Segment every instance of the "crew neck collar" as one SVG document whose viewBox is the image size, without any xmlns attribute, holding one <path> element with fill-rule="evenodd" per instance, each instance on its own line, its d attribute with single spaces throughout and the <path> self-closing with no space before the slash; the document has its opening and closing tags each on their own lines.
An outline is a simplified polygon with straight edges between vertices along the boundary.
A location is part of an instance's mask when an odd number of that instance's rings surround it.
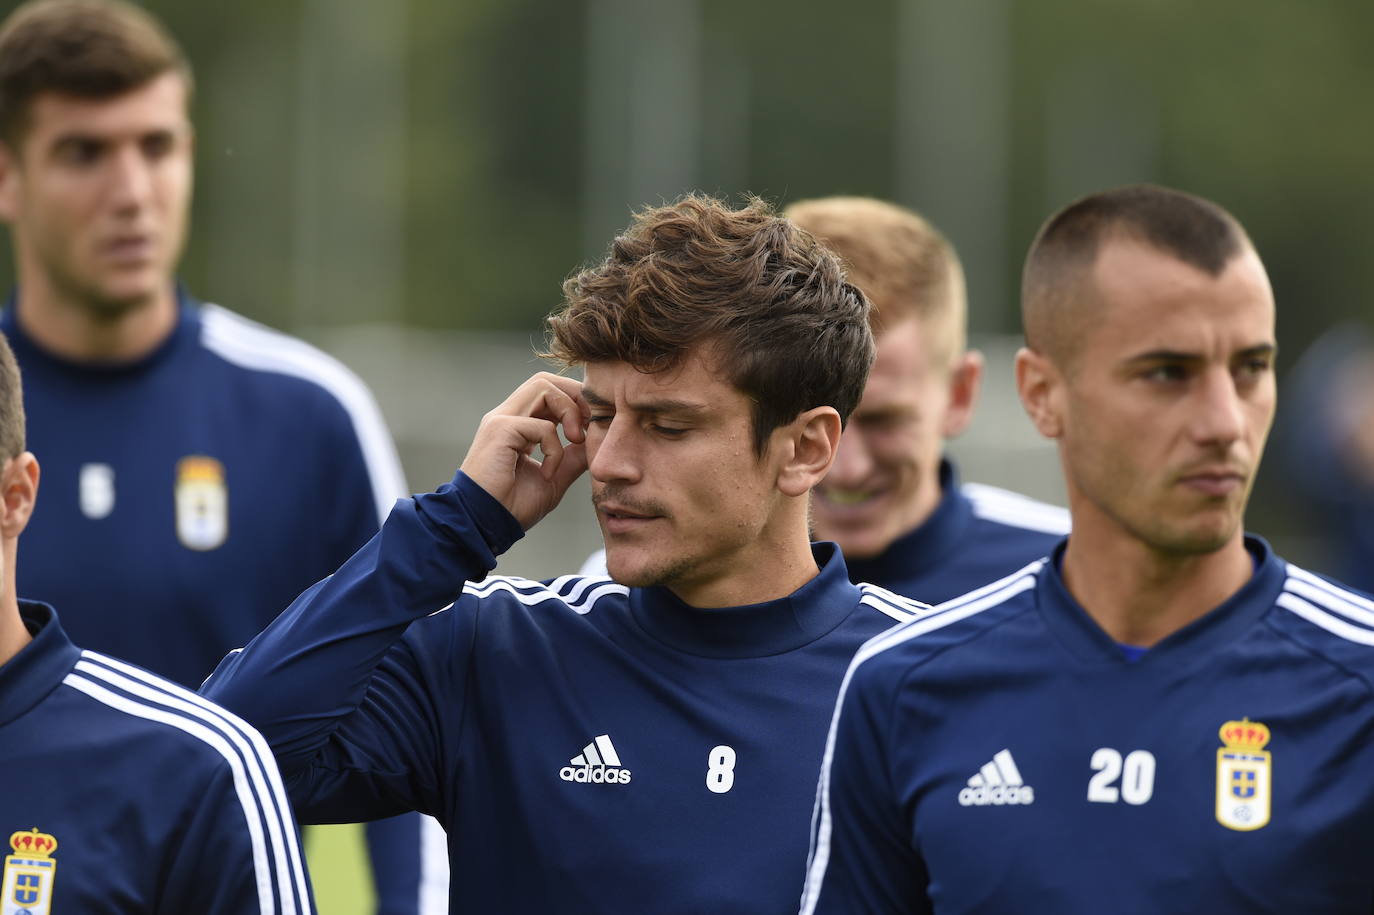
<svg viewBox="0 0 1374 915">
<path fill-rule="evenodd" d="M 193 342 L 199 335 L 199 302 L 191 297 L 179 283 L 176 289 L 178 316 L 171 333 L 147 354 L 131 361 L 93 362 L 72 360 L 53 353 L 34 340 L 23 328 L 18 319 L 18 289 L 12 290 L 0 315 L 0 329 L 8 339 L 18 358 L 27 366 L 40 365 L 63 373 L 109 378 L 134 375 L 147 371 L 166 360 L 173 353 L 189 342 Z"/>
<path fill-rule="evenodd" d="M 718 658 L 760 657 L 788 652 L 814 641 L 834 629 L 856 606 L 861 594 L 850 582 L 845 563 L 835 543 L 812 543 L 812 550 L 820 572 L 792 594 L 776 600 L 743 606 L 704 609 L 687 605 L 665 587 L 631 588 L 629 605 L 634 618 L 649 635 L 673 648 L 694 655 Z"/>
<path fill-rule="evenodd" d="M 20 599 L 19 606 L 21 620 L 32 635 L 32 640 L 4 665 L 0 666 L 0 728 L 20 717 L 45 698 L 73 668 L 80 656 L 80 651 L 69 639 L 58 622 L 56 612 L 46 604 Z"/>
<path fill-rule="evenodd" d="M 1136 661 L 1128 661 L 1118 644 L 1108 635 L 1067 590 L 1062 577 L 1061 564 L 1067 542 L 1060 542 L 1041 571 L 1037 585 L 1037 603 L 1047 626 L 1077 658 L 1143 668 L 1158 663 L 1176 664 L 1178 659 L 1211 652 L 1231 643 L 1271 607 L 1281 592 L 1287 575 L 1285 562 L 1274 554 L 1270 546 L 1260 537 L 1247 534 L 1243 543 L 1254 560 L 1255 569 L 1249 580 L 1227 600 L 1155 644 Z"/>
</svg>

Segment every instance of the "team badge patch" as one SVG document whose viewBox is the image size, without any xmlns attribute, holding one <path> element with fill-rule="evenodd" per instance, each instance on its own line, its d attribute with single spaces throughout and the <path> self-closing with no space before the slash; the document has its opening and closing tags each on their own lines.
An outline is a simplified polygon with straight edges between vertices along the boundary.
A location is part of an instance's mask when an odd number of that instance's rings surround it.
<svg viewBox="0 0 1374 915">
<path fill-rule="evenodd" d="M 1259 829 L 1269 823 L 1272 774 L 1271 754 L 1263 749 L 1270 739 L 1270 731 L 1266 725 L 1246 719 L 1239 721 L 1227 721 L 1218 732 L 1225 746 L 1217 750 L 1216 817 L 1221 825 L 1233 830 L 1248 831 Z"/>
<path fill-rule="evenodd" d="M 39 832 L 36 827 L 27 832 L 14 832 L 9 839 L 14 853 L 6 857 L 0 892 L 0 915 L 50 915 L 56 862 L 51 856 L 57 847 L 57 840 L 51 835 Z"/>
<path fill-rule="evenodd" d="M 110 465 L 102 463 L 86 463 L 81 466 L 78 480 L 79 504 L 82 512 L 88 519 L 97 520 L 107 517 L 113 510 L 115 503 L 115 481 L 114 470 Z"/>
<path fill-rule="evenodd" d="M 228 505 L 224 466 L 216 459 L 205 456 L 188 456 L 178 461 L 175 497 L 177 535 L 182 544 L 191 550 L 204 551 L 212 550 L 224 544 L 228 531 Z"/>
</svg>

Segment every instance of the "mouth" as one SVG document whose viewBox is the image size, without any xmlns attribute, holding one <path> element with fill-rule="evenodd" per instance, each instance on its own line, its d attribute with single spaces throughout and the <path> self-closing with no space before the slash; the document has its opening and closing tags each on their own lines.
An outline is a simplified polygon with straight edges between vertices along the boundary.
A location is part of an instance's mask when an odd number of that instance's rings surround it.
<svg viewBox="0 0 1374 915">
<path fill-rule="evenodd" d="M 1187 473 L 1179 478 L 1180 483 L 1206 496 L 1216 498 L 1228 496 L 1243 490 L 1248 479 L 1247 475 L 1232 469 L 1204 470 Z"/>
<path fill-rule="evenodd" d="M 602 503 L 595 506 L 605 532 L 609 534 L 625 534 L 641 530 L 653 522 L 663 519 L 663 515 L 612 503 Z"/>
<path fill-rule="evenodd" d="M 880 498 L 886 491 L 881 489 L 855 489 L 827 486 L 817 488 L 814 493 L 819 503 L 839 509 L 850 509 L 866 505 Z"/>
<path fill-rule="evenodd" d="M 102 245 L 102 252 L 110 259 L 118 263 L 130 264 L 141 263 L 150 259 L 153 253 L 153 240 L 151 236 L 145 235 L 131 235 L 114 238 Z"/>
</svg>

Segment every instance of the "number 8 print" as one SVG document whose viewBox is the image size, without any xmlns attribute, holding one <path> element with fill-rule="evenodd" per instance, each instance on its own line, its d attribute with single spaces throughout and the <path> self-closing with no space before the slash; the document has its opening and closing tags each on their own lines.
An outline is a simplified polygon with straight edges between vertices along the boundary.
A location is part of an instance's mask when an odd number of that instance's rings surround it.
<svg viewBox="0 0 1374 915">
<path fill-rule="evenodd" d="M 708 768 L 706 778 L 706 786 L 712 793 L 723 794 L 729 792 L 734 785 L 734 769 L 736 762 L 736 753 L 732 747 L 725 745 L 720 745 L 713 748 L 708 755 Z"/>
</svg>

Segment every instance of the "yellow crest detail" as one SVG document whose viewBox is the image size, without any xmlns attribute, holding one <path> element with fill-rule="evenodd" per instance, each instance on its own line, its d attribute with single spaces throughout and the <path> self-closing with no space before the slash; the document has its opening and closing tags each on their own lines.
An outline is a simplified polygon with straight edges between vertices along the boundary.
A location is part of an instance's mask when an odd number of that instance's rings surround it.
<svg viewBox="0 0 1374 915">
<path fill-rule="evenodd" d="M 3 877 L 0 881 L 0 915 L 50 915 L 56 864 L 52 856 L 58 845 L 55 837 L 33 828 L 28 831 L 17 831 L 10 836 L 10 844 L 15 853 L 6 856 Z"/>
<path fill-rule="evenodd" d="M 1253 831 L 1268 824 L 1271 815 L 1272 755 L 1263 749 L 1269 742 L 1271 734 L 1267 725 L 1244 718 L 1240 721 L 1227 721 L 1219 730 L 1219 736 L 1225 746 L 1217 750 L 1216 797 L 1216 818 L 1221 825 L 1236 831 Z"/>
<path fill-rule="evenodd" d="M 182 544 L 191 550 L 204 551 L 215 549 L 224 543 L 228 532 L 228 504 L 225 468 L 221 462 L 211 457 L 200 455 L 183 457 L 178 463 L 175 499 L 177 535 Z"/>
</svg>

